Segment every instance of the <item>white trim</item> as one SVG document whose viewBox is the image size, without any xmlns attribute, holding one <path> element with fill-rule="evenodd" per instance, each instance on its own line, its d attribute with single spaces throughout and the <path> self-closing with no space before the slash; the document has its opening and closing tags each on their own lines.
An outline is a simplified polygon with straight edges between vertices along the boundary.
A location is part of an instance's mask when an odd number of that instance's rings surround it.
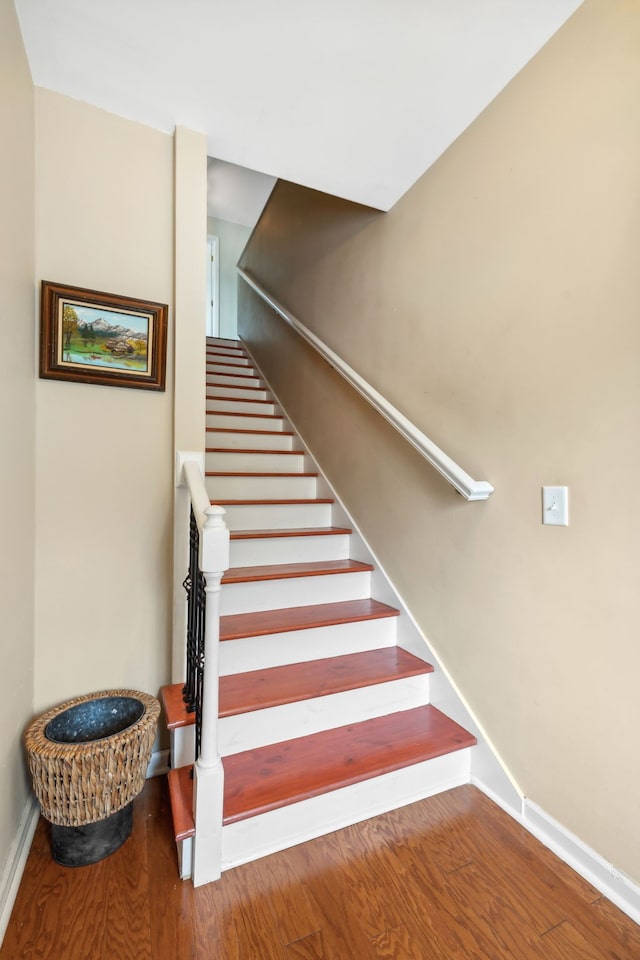
<svg viewBox="0 0 640 960">
<path fill-rule="evenodd" d="M 192 461 L 197 463 L 203 476 L 205 472 L 205 455 L 204 451 L 185 451 L 177 450 L 175 456 L 175 483 L 176 487 L 187 486 L 187 482 L 183 472 L 185 464 Z"/>
<path fill-rule="evenodd" d="M 522 823 L 525 828 L 611 901 L 636 923 L 640 925 L 640 886 L 619 870 L 530 799 L 524 798 L 523 805 Z"/>
<path fill-rule="evenodd" d="M 148 779 L 168 773 L 170 766 L 170 752 L 168 749 L 152 752 L 146 773 L 146 779 Z"/>
<path fill-rule="evenodd" d="M 206 335 L 213 337 L 219 337 L 220 327 L 220 317 L 219 313 L 220 301 L 219 245 L 219 237 L 215 235 L 207 235 L 207 299 L 206 322 Z"/>
<path fill-rule="evenodd" d="M 488 784 L 483 778 L 472 772 L 469 783 L 477 788 L 506 813 L 521 824 L 523 823 L 522 814 L 522 806 L 525 798 L 517 793 L 518 788 L 515 785 L 511 794 L 507 797 Z M 508 773 L 502 764 L 502 766 L 506 777 Z"/>
<path fill-rule="evenodd" d="M 281 304 L 242 268 L 238 267 L 238 273 L 249 286 L 294 329 L 359 393 L 468 501 L 486 500 L 495 489 L 486 481 L 475 480 L 468 474 L 398 410 L 310 330 L 293 314 Z"/>
<path fill-rule="evenodd" d="M 31 793 L 27 799 L 23 812 L 5 862 L 0 879 L 0 947 L 3 940 L 10 918 L 27 860 L 34 834 L 38 823 L 40 811 L 35 795 Z"/>
</svg>

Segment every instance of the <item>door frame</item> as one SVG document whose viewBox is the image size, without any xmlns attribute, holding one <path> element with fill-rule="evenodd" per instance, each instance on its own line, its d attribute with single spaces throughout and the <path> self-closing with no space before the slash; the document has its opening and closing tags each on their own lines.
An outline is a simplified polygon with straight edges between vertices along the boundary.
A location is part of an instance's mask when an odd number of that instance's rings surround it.
<svg viewBox="0 0 640 960">
<path fill-rule="evenodd" d="M 219 264 L 219 236 L 209 235 L 207 239 L 207 287 L 206 310 L 206 336 L 219 337 L 220 321 L 220 287 Z"/>
</svg>

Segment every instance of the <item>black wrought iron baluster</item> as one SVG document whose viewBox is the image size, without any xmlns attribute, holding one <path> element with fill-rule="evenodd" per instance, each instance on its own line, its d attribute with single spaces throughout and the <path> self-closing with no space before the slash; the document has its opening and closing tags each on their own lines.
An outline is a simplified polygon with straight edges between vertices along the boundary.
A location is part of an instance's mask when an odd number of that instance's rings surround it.
<svg viewBox="0 0 640 960">
<path fill-rule="evenodd" d="M 190 520 L 189 553 L 189 569 L 183 584 L 187 594 L 187 657 L 186 680 L 183 690 L 183 696 L 188 712 L 195 712 L 196 760 L 199 755 L 201 740 L 201 725 L 204 661 L 205 609 L 206 600 L 205 579 L 199 568 L 199 532 L 193 509 L 191 509 Z"/>
<path fill-rule="evenodd" d="M 190 518 L 189 553 L 189 566 L 187 575 L 183 583 L 187 596 L 187 626 L 186 677 L 183 689 L 183 696 L 188 712 L 194 712 L 196 705 L 197 640 L 197 613 L 194 586 L 197 580 L 198 571 L 199 533 L 193 509 L 191 509 Z"/>
<path fill-rule="evenodd" d="M 195 589 L 195 600 L 197 627 L 196 668 L 195 726 L 195 759 L 197 760 L 200 754 L 201 744 L 202 721 L 203 688 L 205 665 L 205 628 L 206 606 L 205 578 L 198 568 Z"/>
</svg>

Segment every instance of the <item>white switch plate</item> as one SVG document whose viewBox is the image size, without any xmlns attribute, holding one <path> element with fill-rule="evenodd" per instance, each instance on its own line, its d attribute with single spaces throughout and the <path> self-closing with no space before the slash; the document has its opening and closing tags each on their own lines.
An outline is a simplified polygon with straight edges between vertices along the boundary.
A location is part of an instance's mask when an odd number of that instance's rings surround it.
<svg viewBox="0 0 640 960">
<path fill-rule="evenodd" d="M 568 486 L 542 486 L 542 523 L 549 525 L 558 525 L 569 526 L 568 509 Z"/>
</svg>

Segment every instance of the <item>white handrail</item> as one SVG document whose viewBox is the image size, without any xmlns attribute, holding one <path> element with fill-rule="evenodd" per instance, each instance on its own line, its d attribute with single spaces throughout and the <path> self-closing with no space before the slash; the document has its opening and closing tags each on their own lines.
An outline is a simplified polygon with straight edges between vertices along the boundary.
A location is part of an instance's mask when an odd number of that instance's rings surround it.
<svg viewBox="0 0 640 960">
<path fill-rule="evenodd" d="M 495 489 L 489 482 L 472 479 L 465 471 L 354 370 L 273 296 L 243 268 L 236 267 L 241 278 L 275 311 L 327 360 L 332 367 L 340 374 L 468 501 L 486 500 Z"/>
</svg>

